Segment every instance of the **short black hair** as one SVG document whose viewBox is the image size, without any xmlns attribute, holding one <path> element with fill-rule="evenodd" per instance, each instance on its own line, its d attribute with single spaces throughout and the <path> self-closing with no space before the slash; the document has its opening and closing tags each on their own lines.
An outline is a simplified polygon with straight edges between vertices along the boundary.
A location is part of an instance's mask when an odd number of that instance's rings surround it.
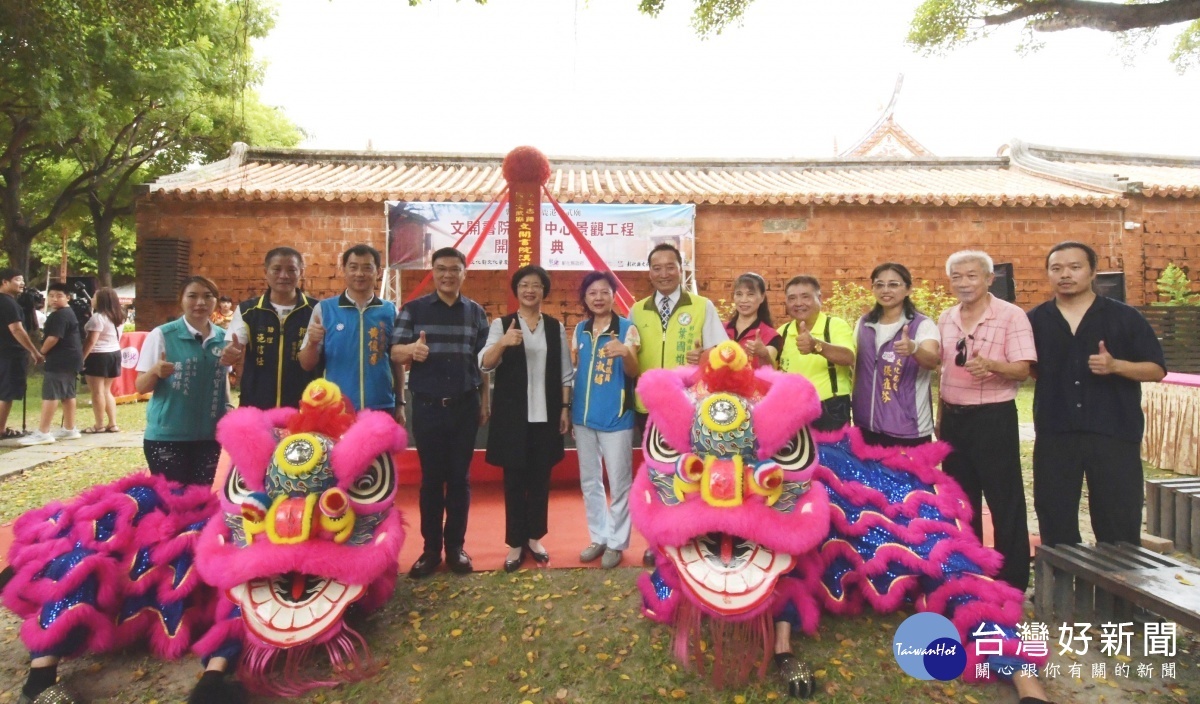
<svg viewBox="0 0 1200 704">
<path fill-rule="evenodd" d="M 676 259 L 678 264 L 682 265 L 682 256 L 678 248 L 672 244 L 664 242 L 653 247 L 649 254 L 647 259 L 648 265 L 651 265 L 651 260 L 654 254 L 664 251 L 669 251 L 673 253 Z"/>
<path fill-rule="evenodd" d="M 791 278 L 786 284 L 784 288 L 786 293 L 787 290 L 796 285 L 806 285 L 810 286 L 819 294 L 821 289 L 819 281 L 816 277 L 809 275 L 798 275 Z"/>
<path fill-rule="evenodd" d="M 1072 248 L 1084 251 L 1092 271 L 1096 271 L 1098 264 L 1098 256 L 1094 249 L 1087 245 L 1081 242 L 1068 240 L 1059 243 L 1053 246 L 1049 251 L 1046 258 L 1046 267 L 1048 270 L 1050 257 L 1056 252 Z"/>
<path fill-rule="evenodd" d="M 513 275 L 510 282 L 510 287 L 514 295 L 517 295 L 518 285 L 520 280 L 530 275 L 536 275 L 539 279 L 543 287 L 543 296 L 548 295 L 550 288 L 550 278 L 545 269 L 537 265 L 527 265 L 518 269 Z"/>
<path fill-rule="evenodd" d="M 69 297 L 72 293 L 71 287 L 68 283 L 62 282 L 51 283 L 47 288 L 47 291 L 54 291 L 63 293 Z"/>
<path fill-rule="evenodd" d="M 24 274 L 16 268 L 10 267 L 6 267 L 1 269 L 0 270 L 0 282 L 6 282 L 18 277 L 24 278 Z"/>
<path fill-rule="evenodd" d="M 223 295 L 218 298 L 218 303 L 225 302 L 233 303 L 233 299 L 227 295 Z"/>
<path fill-rule="evenodd" d="M 381 256 L 379 251 L 369 245 L 360 243 L 353 246 L 346 250 L 342 256 L 342 267 L 346 266 L 351 255 L 361 257 L 370 255 L 373 258 L 376 268 L 382 268 L 382 263 Z"/>
<path fill-rule="evenodd" d="M 304 262 L 302 254 L 297 250 L 291 247 L 285 246 L 279 246 L 268 251 L 264 258 L 264 267 L 268 266 L 273 258 L 282 256 L 285 257 L 294 257 L 299 261 L 302 267 Z"/>
<path fill-rule="evenodd" d="M 444 247 L 435 251 L 430 259 L 431 263 L 439 259 L 451 257 L 456 258 L 463 264 L 464 268 L 467 266 L 465 255 L 459 250 L 453 247 Z"/>
</svg>

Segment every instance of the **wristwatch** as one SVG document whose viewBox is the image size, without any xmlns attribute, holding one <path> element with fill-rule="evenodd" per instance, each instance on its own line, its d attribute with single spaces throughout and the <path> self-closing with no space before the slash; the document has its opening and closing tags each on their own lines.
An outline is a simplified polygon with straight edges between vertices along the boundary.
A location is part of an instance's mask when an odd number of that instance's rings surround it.
<svg viewBox="0 0 1200 704">
<path fill-rule="evenodd" d="M 815 354 L 822 354 L 823 346 L 821 341 L 815 341 L 813 348 Z"/>
</svg>

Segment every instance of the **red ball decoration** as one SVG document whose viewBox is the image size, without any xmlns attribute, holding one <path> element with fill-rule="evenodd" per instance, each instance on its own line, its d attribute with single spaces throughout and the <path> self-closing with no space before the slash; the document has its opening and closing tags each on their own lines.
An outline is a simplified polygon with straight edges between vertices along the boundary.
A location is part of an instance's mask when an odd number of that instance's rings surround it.
<svg viewBox="0 0 1200 704">
<path fill-rule="evenodd" d="M 503 160 L 502 173 L 508 183 L 528 183 L 545 184 L 550 177 L 551 169 L 548 159 L 540 150 L 531 146 L 520 146 L 509 152 Z"/>
</svg>

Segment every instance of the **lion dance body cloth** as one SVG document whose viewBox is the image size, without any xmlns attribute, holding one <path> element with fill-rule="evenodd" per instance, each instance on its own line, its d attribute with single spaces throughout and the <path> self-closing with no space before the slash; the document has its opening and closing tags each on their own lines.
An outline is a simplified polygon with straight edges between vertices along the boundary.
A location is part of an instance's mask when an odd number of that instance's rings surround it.
<svg viewBox="0 0 1200 704">
<path fill-rule="evenodd" d="M 34 656 L 100 653 L 145 641 L 160 658 L 176 658 L 191 650 L 206 660 L 217 655 L 238 663 L 239 677 L 254 689 L 288 696 L 369 674 L 370 655 L 361 637 L 343 621 L 348 608 L 377 609 L 393 593 L 404 531 L 400 514 L 393 505 L 397 482 L 393 453 L 404 450 L 407 436 L 387 413 L 354 411 L 335 385 L 318 379 L 307 388 L 300 409 L 240 409 L 230 413 L 218 425 L 217 436 L 233 463 L 221 490 L 175 484 L 159 477 L 139 473 L 91 490 L 69 502 L 52 504 L 24 515 L 16 523 L 9 561 L 16 573 L 2 593 L 5 605 L 23 619 L 20 636 Z M 329 657 L 328 669 L 311 660 L 321 651 Z"/>
<path fill-rule="evenodd" d="M 1016 624 L 1023 620 L 1021 591 L 992 578 L 1001 563 L 999 554 L 982 546 L 970 530 L 970 505 L 959 487 L 936 467 L 949 449 L 943 444 L 887 449 L 865 445 L 855 428 L 814 436 L 807 425 L 821 413 L 815 390 L 803 376 L 765 369 L 753 370 L 736 343 L 723 343 L 708 353 L 699 367 L 646 371 L 637 388 L 650 413 L 644 443 L 645 467 L 637 473 L 631 495 L 632 520 L 657 554 L 657 570 L 640 578 L 645 613 L 650 619 L 675 626 L 675 657 L 703 669 L 706 661 L 698 646 L 703 631 L 709 632 L 716 684 L 742 682 L 756 668 L 764 675 L 773 644 L 773 622 L 787 620 L 811 635 L 817 629 L 822 609 L 839 614 L 858 614 L 866 605 L 884 613 L 905 607 L 942 613 L 956 625 L 968 656 L 965 679 L 976 680 L 976 663 L 996 657 L 991 673 L 1014 662 L 1045 660 L 1021 655 Z M 991 656 L 977 655 L 972 641 L 987 637 Z"/>
</svg>

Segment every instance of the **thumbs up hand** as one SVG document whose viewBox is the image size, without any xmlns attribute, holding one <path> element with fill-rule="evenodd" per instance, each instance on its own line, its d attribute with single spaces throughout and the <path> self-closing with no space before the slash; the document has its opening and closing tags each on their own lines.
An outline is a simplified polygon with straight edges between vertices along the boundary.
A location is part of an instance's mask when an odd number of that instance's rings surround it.
<svg viewBox="0 0 1200 704">
<path fill-rule="evenodd" d="M 815 341 L 805 321 L 800 321 L 797 325 L 796 347 L 801 354 L 810 354 L 815 352 Z"/>
<path fill-rule="evenodd" d="M 907 326 L 901 328 L 901 337 L 894 343 L 893 347 L 897 355 L 901 358 L 906 358 L 915 354 L 918 346 L 909 338 Z"/>
<path fill-rule="evenodd" d="M 175 373 L 176 364 L 168 361 L 165 349 L 160 352 L 159 358 L 152 370 L 155 375 L 161 379 L 165 379 Z"/>
<path fill-rule="evenodd" d="M 687 352 L 685 358 L 688 365 L 698 365 L 700 360 L 702 351 L 702 344 L 700 339 L 698 339 L 694 342 L 693 349 Z"/>
<path fill-rule="evenodd" d="M 227 344 L 223 350 L 218 363 L 223 366 L 234 366 L 240 363 L 244 359 L 245 345 L 239 343 L 237 337 L 234 336 L 231 343 Z"/>
<path fill-rule="evenodd" d="M 977 350 L 963 367 L 977 379 L 983 379 L 992 373 L 992 369 L 994 362 L 987 358 L 979 357 Z"/>
<path fill-rule="evenodd" d="M 1091 372 L 1097 375 L 1108 375 L 1116 373 L 1117 360 L 1109 353 L 1103 340 L 1100 340 L 1098 347 L 1098 353 L 1094 355 L 1090 355 L 1088 359 L 1088 365 Z"/>
<path fill-rule="evenodd" d="M 518 346 L 522 344 L 523 340 L 523 334 L 515 317 L 509 327 L 502 337 L 500 341 L 501 346 L 507 348 Z"/>
<path fill-rule="evenodd" d="M 322 324 L 319 320 L 312 320 L 308 326 L 307 331 L 308 344 L 313 345 L 321 345 L 325 334 L 325 330 Z"/>
<path fill-rule="evenodd" d="M 427 360 L 430 350 L 426 340 L 426 335 L 424 331 L 420 331 L 417 342 L 411 343 L 411 354 L 413 362 L 423 362 Z"/>
</svg>

